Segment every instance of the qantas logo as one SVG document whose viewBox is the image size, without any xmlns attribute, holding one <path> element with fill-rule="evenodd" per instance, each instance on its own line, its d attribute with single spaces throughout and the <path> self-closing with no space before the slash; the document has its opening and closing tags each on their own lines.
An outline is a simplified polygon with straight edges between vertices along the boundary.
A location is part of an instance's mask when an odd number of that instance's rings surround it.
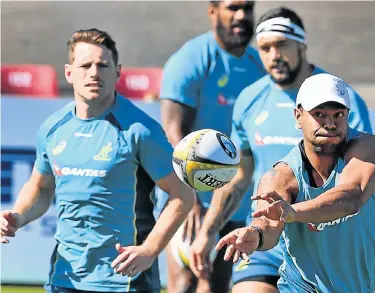
<svg viewBox="0 0 375 293">
<path fill-rule="evenodd" d="M 318 232 L 322 231 L 327 227 L 328 227 L 340 224 L 357 215 L 358 215 L 359 212 L 355 213 L 357 214 L 350 215 L 340 218 L 336 220 L 318 224 L 310 223 L 307 224 L 308 230 L 314 232 Z"/>
<path fill-rule="evenodd" d="M 218 104 L 223 105 L 234 105 L 234 104 L 236 100 L 235 98 L 227 98 L 225 97 L 221 94 L 219 94 L 218 99 Z"/>
<path fill-rule="evenodd" d="M 262 137 L 258 132 L 256 133 L 255 134 L 255 141 L 256 145 L 270 145 L 274 144 L 285 145 L 297 145 L 301 140 L 301 138 L 299 137 L 290 137 L 272 136 L 268 136 Z"/>
<path fill-rule="evenodd" d="M 53 164 L 53 169 L 56 176 L 74 176 L 93 177 L 105 177 L 106 175 L 107 170 L 89 169 L 64 167 L 60 168 L 58 166 L 54 165 Z"/>
</svg>

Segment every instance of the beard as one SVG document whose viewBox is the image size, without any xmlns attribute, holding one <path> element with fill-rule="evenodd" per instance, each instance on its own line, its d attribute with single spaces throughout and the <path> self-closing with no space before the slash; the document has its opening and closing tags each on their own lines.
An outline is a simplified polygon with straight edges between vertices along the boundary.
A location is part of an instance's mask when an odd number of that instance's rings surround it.
<svg viewBox="0 0 375 293">
<path fill-rule="evenodd" d="M 280 60 L 276 63 L 281 63 L 286 69 L 285 77 L 280 79 L 281 78 L 278 79 L 274 77 L 270 74 L 271 79 L 277 84 L 283 86 L 293 84 L 294 82 L 297 78 L 300 72 L 302 65 L 302 52 L 299 48 L 298 53 L 298 63 L 295 69 L 291 69 L 288 63 L 287 63 L 282 60 Z"/>
<path fill-rule="evenodd" d="M 338 155 L 341 151 L 345 144 L 345 141 L 342 142 L 338 144 L 320 144 L 316 142 L 312 142 L 313 147 L 314 151 L 315 152 L 319 155 L 323 156 L 327 156 Z"/>
<path fill-rule="evenodd" d="M 252 38 L 254 33 L 253 28 L 253 23 L 251 22 L 242 22 L 234 24 L 232 24 L 232 26 L 228 28 L 225 27 L 219 15 L 218 17 L 218 21 L 216 29 L 216 33 L 226 47 L 231 48 L 241 46 L 243 47 L 248 45 Z M 232 32 L 231 28 L 235 25 L 236 25 L 240 26 L 243 30 L 242 32 L 237 34 Z"/>
</svg>

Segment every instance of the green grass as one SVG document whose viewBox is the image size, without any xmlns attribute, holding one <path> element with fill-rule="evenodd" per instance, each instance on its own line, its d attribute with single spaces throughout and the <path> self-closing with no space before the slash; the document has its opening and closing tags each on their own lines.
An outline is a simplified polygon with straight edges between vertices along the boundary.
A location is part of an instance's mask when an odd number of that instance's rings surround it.
<svg viewBox="0 0 375 293">
<path fill-rule="evenodd" d="M 30 287 L 26 286 L 1 286 L 1 293 L 45 293 L 44 289 L 41 287 L 34 286 Z M 163 289 L 161 293 L 168 293 L 164 290 Z"/>
<path fill-rule="evenodd" d="M 1 286 L 1 293 L 45 293 L 43 287 L 31 286 L 33 287 L 21 286 Z"/>
</svg>

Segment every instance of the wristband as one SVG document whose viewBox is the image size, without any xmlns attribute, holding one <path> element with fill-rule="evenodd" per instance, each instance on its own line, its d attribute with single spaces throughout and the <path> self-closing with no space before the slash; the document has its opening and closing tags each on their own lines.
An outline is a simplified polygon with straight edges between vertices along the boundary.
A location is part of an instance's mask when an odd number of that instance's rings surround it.
<svg viewBox="0 0 375 293">
<path fill-rule="evenodd" d="M 259 241 L 257 249 L 258 250 L 262 248 L 264 244 L 264 239 L 263 230 L 260 228 L 256 226 L 250 226 L 252 229 L 256 230 L 259 234 Z"/>
</svg>

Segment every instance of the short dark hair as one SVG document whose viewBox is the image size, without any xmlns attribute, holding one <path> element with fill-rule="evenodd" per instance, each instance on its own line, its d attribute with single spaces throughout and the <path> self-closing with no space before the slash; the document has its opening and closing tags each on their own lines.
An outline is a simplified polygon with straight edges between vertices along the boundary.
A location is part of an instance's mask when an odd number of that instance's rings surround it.
<svg viewBox="0 0 375 293">
<path fill-rule="evenodd" d="M 261 23 L 269 19 L 280 17 L 289 18 L 291 22 L 299 26 L 303 29 L 305 30 L 304 25 L 301 19 L 297 14 L 296 12 L 283 6 L 281 6 L 272 9 L 263 14 L 259 19 L 257 26 Z"/>
<path fill-rule="evenodd" d="M 216 7 L 220 4 L 221 0 L 216 0 L 214 1 L 209 1 L 209 2 L 212 6 Z"/>
<path fill-rule="evenodd" d="M 76 31 L 68 42 L 69 56 L 69 61 L 71 64 L 74 60 L 74 51 L 76 44 L 82 42 L 97 45 L 102 45 L 109 49 L 112 53 L 112 57 L 115 65 L 119 64 L 118 63 L 118 53 L 115 42 L 107 32 L 99 30 L 95 28 L 90 29 L 84 29 Z"/>
</svg>

